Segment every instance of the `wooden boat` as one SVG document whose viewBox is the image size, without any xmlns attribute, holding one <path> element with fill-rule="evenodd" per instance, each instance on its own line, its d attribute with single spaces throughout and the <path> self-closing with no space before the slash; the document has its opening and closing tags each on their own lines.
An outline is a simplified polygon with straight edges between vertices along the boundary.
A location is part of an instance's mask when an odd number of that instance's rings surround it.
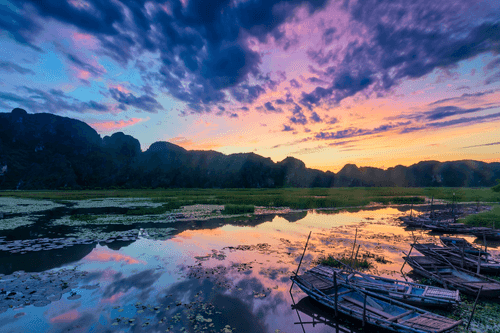
<svg viewBox="0 0 500 333">
<path fill-rule="evenodd" d="M 338 269 L 322 265 L 318 265 L 309 271 L 332 281 L 334 272 L 337 274 L 338 279 L 344 283 L 351 285 L 365 291 L 370 291 L 409 304 L 419 307 L 421 306 L 432 307 L 447 307 L 460 302 L 459 290 L 450 290 L 404 281 L 380 277 L 349 270 Z"/>
<path fill-rule="evenodd" d="M 441 284 L 448 289 L 457 289 L 464 293 L 476 296 L 482 286 L 482 290 L 480 296 L 484 298 L 495 298 L 500 296 L 500 284 L 496 280 L 490 279 L 482 275 L 467 271 L 442 262 L 432 257 L 424 256 L 407 256 L 403 258 L 413 269 L 417 274 Z"/>
<path fill-rule="evenodd" d="M 491 274 L 500 274 L 500 262 L 492 259 L 480 257 L 479 254 L 474 255 L 466 253 L 462 253 L 462 249 L 457 249 L 439 246 L 431 243 L 426 243 L 422 244 L 419 243 L 411 245 L 423 255 L 429 256 L 441 262 L 450 264 L 454 266 L 466 269 L 466 270 Z"/>
<path fill-rule="evenodd" d="M 475 255 L 476 257 L 479 255 L 488 257 L 490 254 L 473 245 L 463 238 L 455 237 L 446 237 L 442 236 L 440 239 L 441 243 L 446 247 L 460 251 L 464 250 L 465 253 Z"/>
<path fill-rule="evenodd" d="M 302 275 L 295 275 L 291 277 L 292 282 L 298 285 L 306 294 L 318 302 L 330 308 L 335 312 L 340 313 L 368 324 L 392 331 L 410 333 L 447 332 L 452 330 L 463 322 L 443 317 L 409 305 L 369 292 L 364 292 L 350 285 L 342 284 L 335 286 L 332 281 L 311 272 L 307 272 Z"/>
<path fill-rule="evenodd" d="M 304 321 L 299 314 L 299 322 L 293 323 L 302 325 L 303 331 L 306 331 L 303 325 L 310 324 L 314 326 L 321 324 L 329 326 L 336 330 L 331 332 L 352 333 L 361 333 L 365 330 L 357 330 L 357 327 L 353 327 L 353 324 L 346 321 L 339 317 L 335 317 L 330 308 L 320 304 L 310 297 L 306 296 L 297 303 L 292 304 L 292 309 L 296 310 L 312 318 L 312 321 Z"/>
<path fill-rule="evenodd" d="M 467 227 L 465 224 L 461 223 L 438 223 L 436 224 L 425 224 L 424 227 L 431 230 L 435 232 L 443 233 L 460 234 L 470 233 L 474 231 L 473 228 Z"/>
<path fill-rule="evenodd" d="M 500 231 L 499 229 L 495 229 L 484 227 L 475 227 L 470 233 L 481 239 L 483 238 L 483 237 L 487 239 L 487 240 L 500 241 Z"/>
</svg>

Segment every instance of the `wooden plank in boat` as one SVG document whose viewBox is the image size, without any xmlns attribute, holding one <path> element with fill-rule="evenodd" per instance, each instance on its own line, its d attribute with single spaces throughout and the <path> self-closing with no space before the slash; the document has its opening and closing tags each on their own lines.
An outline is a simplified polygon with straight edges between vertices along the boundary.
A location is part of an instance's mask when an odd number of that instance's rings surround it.
<svg viewBox="0 0 500 333">
<path fill-rule="evenodd" d="M 394 316 L 393 315 L 377 309 L 369 305 L 366 305 L 366 310 L 377 314 L 386 318 L 390 318 Z M 344 297 L 343 299 L 356 305 L 362 309 L 363 309 L 364 306 L 363 302 L 361 302 L 350 297 Z"/>
<path fill-rule="evenodd" d="M 333 282 L 321 278 L 317 276 L 307 272 L 299 277 L 301 278 L 301 279 L 309 283 L 319 290 L 323 290 L 333 288 L 334 286 Z"/>
<path fill-rule="evenodd" d="M 462 321 L 455 321 L 451 319 L 443 317 L 438 317 L 434 315 L 429 313 L 425 313 L 417 317 L 411 318 L 400 323 L 417 329 L 430 330 L 436 332 L 443 332 L 452 328 L 460 324 Z"/>
</svg>

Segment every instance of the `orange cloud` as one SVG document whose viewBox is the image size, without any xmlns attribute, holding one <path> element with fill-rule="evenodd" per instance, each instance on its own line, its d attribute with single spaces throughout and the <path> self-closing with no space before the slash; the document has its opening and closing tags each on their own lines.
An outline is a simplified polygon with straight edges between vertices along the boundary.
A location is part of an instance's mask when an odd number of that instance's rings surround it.
<svg viewBox="0 0 500 333">
<path fill-rule="evenodd" d="M 74 309 L 72 310 L 71 310 L 58 316 L 51 318 L 50 321 L 52 323 L 64 323 L 71 322 L 81 317 L 80 313 L 75 309 Z"/>
<path fill-rule="evenodd" d="M 115 294 L 112 296 L 108 298 L 105 298 L 101 299 L 100 303 L 114 303 L 125 294 L 122 292 L 118 292 L 120 293 Z"/>
<path fill-rule="evenodd" d="M 109 83 L 108 88 L 113 89 L 115 89 L 121 92 L 126 94 L 130 93 L 130 90 L 129 90 L 122 85 L 120 84 L 110 84 Z"/>
<path fill-rule="evenodd" d="M 197 143 L 185 137 L 175 137 L 168 140 L 168 141 L 172 143 L 182 147 L 188 150 L 210 150 L 218 148 L 223 146 L 223 145 L 215 143 L 206 142 L 202 143 Z"/>
<path fill-rule="evenodd" d="M 80 79 L 87 80 L 89 79 L 91 75 L 90 72 L 80 69 L 76 69 L 76 76 Z"/>
<path fill-rule="evenodd" d="M 136 264 L 138 263 L 145 264 L 145 262 L 134 258 L 130 256 L 119 253 L 106 249 L 94 249 L 90 254 L 85 257 L 86 260 L 91 261 L 109 262 L 112 261 L 120 262 L 124 262 L 128 264 Z"/>
<path fill-rule="evenodd" d="M 148 120 L 148 118 L 132 118 L 128 120 L 111 121 L 99 122 L 90 123 L 90 126 L 94 128 L 97 131 L 107 132 L 111 131 L 115 131 L 126 127 L 131 126 L 144 121 Z"/>
</svg>

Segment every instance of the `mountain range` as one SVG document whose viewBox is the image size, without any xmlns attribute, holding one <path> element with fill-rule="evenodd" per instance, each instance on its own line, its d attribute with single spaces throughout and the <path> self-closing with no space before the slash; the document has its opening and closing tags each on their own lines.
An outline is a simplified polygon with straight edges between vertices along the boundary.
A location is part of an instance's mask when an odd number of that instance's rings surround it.
<svg viewBox="0 0 500 333">
<path fill-rule="evenodd" d="M 337 173 L 306 168 L 303 162 L 291 156 L 277 163 L 268 158 L 252 153 L 244 153 L 227 155 L 213 151 L 190 151 L 168 142 L 155 142 L 145 152 L 141 151 L 140 142 L 133 137 L 120 132 L 102 138 L 94 129 L 82 121 L 46 113 L 28 114 L 25 110 L 17 108 L 8 113 L 0 113 L 0 189 L 17 189 L 30 190 L 34 189 L 133 188 L 249 188 L 382 186 L 425 187 L 429 186 L 468 187 L 493 186 L 500 177 L 500 163 L 488 163 L 470 160 L 444 162 L 424 161 L 407 167 L 399 165 L 386 170 L 370 167 L 359 167 L 348 163 Z"/>
</svg>

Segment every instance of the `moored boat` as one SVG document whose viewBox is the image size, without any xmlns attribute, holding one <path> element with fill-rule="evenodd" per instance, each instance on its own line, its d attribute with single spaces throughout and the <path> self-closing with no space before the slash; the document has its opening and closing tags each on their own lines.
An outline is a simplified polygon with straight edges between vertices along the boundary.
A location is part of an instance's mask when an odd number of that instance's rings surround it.
<svg viewBox="0 0 500 333">
<path fill-rule="evenodd" d="M 477 256 L 479 255 L 488 257 L 490 254 L 484 251 L 470 243 L 466 239 L 457 237 L 447 237 L 443 236 L 439 238 L 443 245 L 449 248 L 461 251 L 464 250 L 465 253 L 470 254 Z"/>
<path fill-rule="evenodd" d="M 479 256 L 479 252 L 475 255 L 473 255 L 459 249 L 443 247 L 430 243 L 417 243 L 412 245 L 416 250 L 425 255 L 433 258 L 444 263 L 452 264 L 454 266 L 466 269 L 466 270 L 491 274 L 500 274 L 500 262 L 495 260 Z"/>
<path fill-rule="evenodd" d="M 496 298 L 500 296 L 500 283 L 483 275 L 477 274 L 442 262 L 432 257 L 426 256 L 407 256 L 403 258 L 413 269 L 417 274 L 441 284 L 446 288 L 452 288 L 457 289 L 464 293 L 476 296 L 481 289 L 480 296 L 484 298 Z"/>
<path fill-rule="evenodd" d="M 293 283 L 298 285 L 306 294 L 318 302 L 330 308 L 335 311 L 368 324 L 396 332 L 430 333 L 431 332 L 438 333 L 451 331 L 463 322 L 457 321 L 396 301 L 389 298 L 365 291 L 363 292 L 359 289 L 347 284 L 343 284 L 335 285 L 332 281 L 312 272 L 307 272 L 302 275 L 293 275 L 291 279 Z"/>
<path fill-rule="evenodd" d="M 374 292 L 399 301 L 419 307 L 423 306 L 428 307 L 447 307 L 460 302 L 459 290 L 450 290 L 399 280 L 386 278 L 354 271 L 338 269 L 323 265 L 318 265 L 310 270 L 312 272 L 332 281 L 334 272 L 340 281 L 366 291 Z"/>
</svg>

